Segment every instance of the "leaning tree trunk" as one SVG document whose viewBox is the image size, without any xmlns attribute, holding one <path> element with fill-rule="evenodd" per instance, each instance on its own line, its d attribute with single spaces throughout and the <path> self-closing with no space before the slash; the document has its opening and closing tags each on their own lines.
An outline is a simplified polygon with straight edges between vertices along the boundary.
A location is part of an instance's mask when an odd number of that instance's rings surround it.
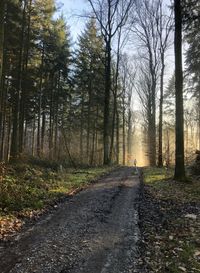
<svg viewBox="0 0 200 273">
<path fill-rule="evenodd" d="M 174 179 L 179 181 L 181 180 L 185 180 L 185 176 L 184 155 L 184 130 L 183 107 L 183 82 L 182 59 L 182 19 L 181 0 L 174 0 L 175 22 L 175 38 L 174 42 L 175 50 L 175 80 L 176 102 L 176 141 L 175 164 L 175 168 Z"/>
</svg>

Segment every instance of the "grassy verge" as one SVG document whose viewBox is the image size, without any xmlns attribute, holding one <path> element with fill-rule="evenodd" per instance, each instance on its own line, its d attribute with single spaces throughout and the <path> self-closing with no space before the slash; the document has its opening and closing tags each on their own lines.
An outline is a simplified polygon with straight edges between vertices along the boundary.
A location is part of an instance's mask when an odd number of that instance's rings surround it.
<svg viewBox="0 0 200 273">
<path fill-rule="evenodd" d="M 155 191 L 151 192 L 157 195 L 156 196 L 164 200 L 172 200 L 180 203 L 195 202 L 200 202 L 200 181 L 197 180 L 191 177 L 190 178 L 188 182 L 177 182 L 173 180 L 173 175 L 174 171 L 171 167 L 171 169 L 159 168 L 144 168 L 144 180 L 145 184 L 149 186 Z"/>
<path fill-rule="evenodd" d="M 53 204 L 58 200 L 67 195 L 73 194 L 83 188 L 89 186 L 87 185 L 102 175 L 112 170 L 114 167 L 104 167 L 77 169 L 79 170 L 69 169 L 65 169 L 62 171 L 56 171 L 51 168 L 46 168 L 28 164 L 15 164 L 17 165 L 7 166 L 0 181 L 0 238 L 4 238 L 5 234 L 14 232 L 19 229 L 20 229 L 23 224 L 24 217 L 29 218 L 36 217 L 42 213 L 47 206 Z"/>
<path fill-rule="evenodd" d="M 144 168 L 144 199 L 141 205 L 141 226 L 144 239 L 144 264 L 146 264 L 146 269 L 148 273 L 153 272 L 158 272 L 163 273 L 167 272 L 176 273 L 186 272 L 191 273 L 200 272 L 200 181 L 191 178 L 191 181 L 187 183 L 180 183 L 173 181 L 173 169 L 169 170 L 157 168 Z"/>
</svg>

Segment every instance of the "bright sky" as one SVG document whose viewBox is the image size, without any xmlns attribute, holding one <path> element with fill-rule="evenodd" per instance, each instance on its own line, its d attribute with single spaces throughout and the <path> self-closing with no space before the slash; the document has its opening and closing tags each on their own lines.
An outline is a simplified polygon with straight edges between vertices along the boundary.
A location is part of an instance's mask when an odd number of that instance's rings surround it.
<svg viewBox="0 0 200 273">
<path fill-rule="evenodd" d="M 88 6 L 87 0 L 57 0 L 57 3 L 62 3 L 63 5 L 61 9 L 61 11 L 64 15 L 69 26 L 70 26 L 71 32 L 73 38 L 76 39 L 77 35 L 80 34 L 84 27 L 86 19 L 84 18 L 80 18 L 80 16 L 78 15 L 84 14 L 84 10 L 88 10 L 89 8 L 89 4 Z"/>
</svg>

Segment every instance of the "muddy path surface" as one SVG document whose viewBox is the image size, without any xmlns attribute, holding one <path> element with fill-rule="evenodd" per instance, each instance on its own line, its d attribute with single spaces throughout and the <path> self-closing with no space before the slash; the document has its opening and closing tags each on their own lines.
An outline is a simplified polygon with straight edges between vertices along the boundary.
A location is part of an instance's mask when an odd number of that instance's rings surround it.
<svg viewBox="0 0 200 273">
<path fill-rule="evenodd" d="M 5 244 L 0 245 L 0 273 L 90 273 L 120 273 L 137 272 L 136 266 L 137 256 L 137 243 L 139 236 L 137 207 L 140 187 L 138 178 L 134 173 L 134 169 L 129 167 L 123 167 L 114 171 L 61 205 L 61 207 L 40 221 L 30 228 L 24 231 L 12 241 Z"/>
</svg>

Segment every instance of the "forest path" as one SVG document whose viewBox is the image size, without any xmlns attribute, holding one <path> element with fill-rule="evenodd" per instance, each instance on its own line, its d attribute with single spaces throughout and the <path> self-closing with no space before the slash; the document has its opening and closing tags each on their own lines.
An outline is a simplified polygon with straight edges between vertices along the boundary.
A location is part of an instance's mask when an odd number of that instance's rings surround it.
<svg viewBox="0 0 200 273">
<path fill-rule="evenodd" d="M 139 179 L 134 173 L 134 168 L 128 167 L 123 167 L 114 171 L 108 175 L 67 201 L 58 209 L 18 236 L 14 242 L 9 242 L 5 245 L 0 246 L 0 272 L 5 273 L 98 273 L 121 273 L 136 272 L 135 265 L 137 258 L 137 243 L 139 235 L 137 210 L 140 184 Z"/>
</svg>

